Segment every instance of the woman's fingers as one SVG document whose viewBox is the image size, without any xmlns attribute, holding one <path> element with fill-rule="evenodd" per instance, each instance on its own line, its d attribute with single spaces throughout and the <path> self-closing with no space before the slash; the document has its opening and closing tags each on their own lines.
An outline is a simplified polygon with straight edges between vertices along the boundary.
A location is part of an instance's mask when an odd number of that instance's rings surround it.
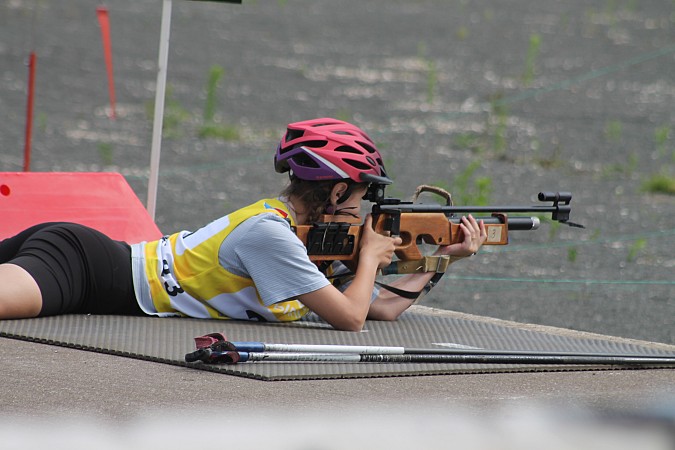
<svg viewBox="0 0 675 450">
<path fill-rule="evenodd" d="M 463 216 L 459 225 L 464 237 L 463 243 L 466 250 L 470 253 L 476 253 L 487 239 L 487 234 L 484 222 L 482 220 L 479 222 L 471 215 Z"/>
<path fill-rule="evenodd" d="M 364 223 L 364 228 L 362 236 L 361 248 L 367 255 L 376 258 L 378 261 L 378 266 L 383 267 L 391 263 L 396 246 L 400 245 L 402 243 L 402 239 L 398 236 L 394 237 L 386 236 L 375 232 L 372 227 L 372 217 L 368 215 Z"/>
</svg>

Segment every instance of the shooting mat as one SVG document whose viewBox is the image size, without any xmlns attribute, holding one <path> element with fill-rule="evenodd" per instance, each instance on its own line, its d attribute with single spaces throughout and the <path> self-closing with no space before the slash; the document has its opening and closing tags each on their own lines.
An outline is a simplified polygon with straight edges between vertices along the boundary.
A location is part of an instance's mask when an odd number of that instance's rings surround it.
<svg viewBox="0 0 675 450">
<path fill-rule="evenodd" d="M 396 322 L 367 322 L 364 331 L 358 333 L 337 331 L 318 320 L 281 324 L 178 318 L 72 315 L 33 319 L 0 321 L 0 336 L 188 367 L 231 375 L 271 381 L 276 380 L 320 379 L 504 372 L 517 372 L 618 369 L 618 366 L 561 366 L 488 364 L 392 363 L 258 362 L 224 365 L 186 364 L 183 356 L 195 349 L 194 337 L 215 332 L 224 332 L 231 341 L 257 341 L 273 343 L 401 346 L 411 348 L 457 348 L 473 347 L 494 350 L 566 352 L 654 355 L 672 354 L 672 347 L 574 332 L 567 330 L 531 326 L 453 313 L 437 313 L 417 309 L 406 313 Z"/>
</svg>

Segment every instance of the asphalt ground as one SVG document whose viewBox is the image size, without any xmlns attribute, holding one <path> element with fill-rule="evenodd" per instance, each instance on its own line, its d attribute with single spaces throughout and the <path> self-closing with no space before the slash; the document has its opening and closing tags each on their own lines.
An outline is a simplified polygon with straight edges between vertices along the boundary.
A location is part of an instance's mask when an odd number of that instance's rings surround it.
<svg viewBox="0 0 675 450">
<path fill-rule="evenodd" d="M 376 139 L 395 183 L 389 195 L 408 197 L 419 183 L 437 183 L 452 189 L 458 203 L 476 203 L 482 195 L 489 204 L 531 204 L 540 190 L 570 190 L 574 193 L 572 220 L 587 225 L 585 231 L 545 223 L 539 231 L 512 233 L 509 247 L 487 249 L 473 260 L 454 265 L 451 275 L 424 300 L 426 305 L 475 314 L 658 342 L 675 343 L 673 283 L 675 196 L 643 189 L 657 174 L 672 182 L 675 144 L 675 5 L 662 1 L 509 1 L 392 0 L 315 2 L 307 0 L 267 2 L 245 0 L 243 5 L 174 1 L 168 89 L 156 223 L 164 232 L 194 228 L 234 209 L 279 191 L 286 178 L 272 173 L 272 153 L 287 122 L 320 116 L 334 116 L 359 123 Z M 161 10 L 161 2 L 118 0 L 107 5 L 110 12 L 118 119 L 108 119 L 108 87 L 95 5 L 83 0 L 52 1 L 10 0 L 0 4 L 0 170 L 20 171 L 23 158 L 28 53 L 33 49 L 38 56 L 32 162 L 33 171 L 121 171 L 142 201 L 146 200 Z M 223 71 L 213 92 L 216 100 L 213 115 L 207 111 L 208 78 Z M 199 137 L 205 124 L 226 137 Z"/>
<path fill-rule="evenodd" d="M 0 440 L 2 449 L 79 448 L 179 448 L 192 447 L 227 448 L 332 449 L 360 447 L 378 449 L 431 448 L 514 449 L 557 448 L 670 449 L 675 441 L 675 372 L 671 369 L 609 370 L 485 374 L 268 382 L 146 361 L 10 339 L 0 338 L 0 377 L 4 382 L 0 394 Z M 537 327 L 541 332 L 596 339 L 597 335 L 547 327 Z M 614 341 L 673 351 L 674 346 L 609 338 Z"/>
</svg>

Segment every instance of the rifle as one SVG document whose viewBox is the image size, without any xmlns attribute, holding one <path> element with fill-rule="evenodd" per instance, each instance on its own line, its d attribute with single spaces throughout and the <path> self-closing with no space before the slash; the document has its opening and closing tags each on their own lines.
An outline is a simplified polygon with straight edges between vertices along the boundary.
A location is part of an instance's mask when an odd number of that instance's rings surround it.
<svg viewBox="0 0 675 450">
<path fill-rule="evenodd" d="M 383 270 L 384 275 L 401 273 L 432 272 L 442 273 L 454 259 L 450 257 L 424 257 L 417 244 L 448 245 L 459 242 L 461 238 L 459 225 L 462 216 L 470 213 L 489 214 L 489 216 L 475 216 L 477 221 L 483 220 L 488 237 L 483 245 L 508 245 L 508 231 L 539 229 L 540 219 L 536 216 L 525 217 L 521 216 L 508 217 L 507 213 L 550 214 L 552 220 L 575 227 L 584 227 L 569 221 L 572 194 L 568 192 L 542 192 L 538 194 L 538 201 L 552 204 L 531 206 L 454 206 L 450 193 L 437 187 L 423 185 L 418 188 L 411 202 L 393 198 L 384 198 L 384 185 L 372 184 L 363 199 L 374 202 L 371 213 L 373 217 L 373 227 L 377 233 L 402 237 L 402 244 L 396 247 L 395 253 L 399 260 Z M 342 215 L 323 215 L 321 220 L 310 225 L 300 225 L 294 230 L 307 249 L 310 260 L 317 262 L 341 260 L 346 263 L 355 262 L 358 258 L 359 244 L 362 227 L 360 219 Z M 421 192 L 430 192 L 443 196 L 446 200 L 446 205 L 415 203 Z"/>
</svg>

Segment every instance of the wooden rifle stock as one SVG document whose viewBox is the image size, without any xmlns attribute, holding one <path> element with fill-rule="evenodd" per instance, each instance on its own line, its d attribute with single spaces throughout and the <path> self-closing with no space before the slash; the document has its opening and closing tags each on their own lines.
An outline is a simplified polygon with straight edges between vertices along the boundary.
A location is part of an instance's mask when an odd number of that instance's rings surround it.
<svg viewBox="0 0 675 450">
<path fill-rule="evenodd" d="M 508 217 L 506 213 L 551 213 L 552 219 L 564 223 L 568 222 L 570 210 L 571 192 L 561 193 L 540 193 L 538 197 L 540 201 L 553 202 L 553 206 L 468 206 L 462 207 L 433 205 L 400 201 L 396 199 L 383 199 L 372 206 L 373 228 L 377 233 L 402 237 L 402 244 L 396 247 L 395 254 L 402 261 L 416 260 L 423 257 L 418 245 L 422 243 L 434 245 L 448 245 L 460 242 L 462 238 L 459 225 L 461 217 L 469 213 L 490 214 L 489 216 L 475 216 L 476 220 L 485 222 L 487 239 L 484 245 L 508 245 L 508 231 L 513 230 L 535 230 L 540 226 L 539 217 Z M 296 234 L 307 248 L 310 261 L 327 261 L 331 260 L 354 261 L 358 260 L 359 244 L 363 225 L 357 219 L 342 215 L 324 215 L 319 222 L 309 225 L 300 225 L 295 228 Z M 579 225 L 568 223 L 573 226 Z"/>
<path fill-rule="evenodd" d="M 395 255 L 401 260 L 414 260 L 422 258 L 422 254 L 417 245 L 421 243 L 435 245 L 448 245 L 457 243 L 461 241 L 460 218 L 448 218 L 442 213 L 401 213 L 399 235 L 402 240 L 402 244 L 396 247 Z M 509 220 L 505 214 L 496 213 L 489 217 L 476 217 L 477 221 L 483 220 L 486 228 L 487 239 L 483 245 L 508 245 Z M 376 220 L 374 226 L 375 231 L 381 234 L 390 234 L 387 222 L 391 220 L 384 215 L 380 215 Z M 539 223 L 537 218 L 533 217 L 518 218 L 518 229 L 536 229 Z"/>
<path fill-rule="evenodd" d="M 363 224 L 346 222 L 343 216 L 324 215 L 321 222 L 310 225 L 301 225 L 296 227 L 296 234 L 305 245 L 311 261 L 340 260 L 353 260 L 357 258 Z M 423 257 L 417 244 L 424 243 L 434 245 L 450 245 L 460 241 L 461 235 L 459 226 L 460 218 L 448 218 L 442 213 L 400 213 L 400 235 L 403 243 L 396 247 L 395 255 L 401 260 L 413 260 Z M 509 219 L 505 214 L 497 213 L 489 217 L 475 217 L 484 221 L 488 237 L 484 245 L 508 245 L 508 230 L 533 230 L 538 228 L 540 220 L 536 217 L 517 217 Z M 374 220 L 374 230 L 380 234 L 390 235 L 391 217 L 387 214 L 380 214 Z"/>
</svg>

